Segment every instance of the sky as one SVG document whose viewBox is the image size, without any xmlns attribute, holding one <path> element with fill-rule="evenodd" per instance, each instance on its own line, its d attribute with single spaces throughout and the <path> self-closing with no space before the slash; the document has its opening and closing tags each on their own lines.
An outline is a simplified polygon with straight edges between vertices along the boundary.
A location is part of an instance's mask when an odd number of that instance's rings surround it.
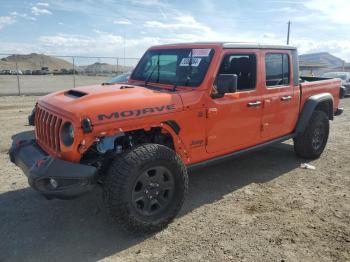
<svg viewBox="0 0 350 262">
<path fill-rule="evenodd" d="M 0 53 L 19 53 L 23 54 L 35 52 L 56 55 L 110 56 L 117 57 L 124 57 L 124 45 L 126 57 L 140 57 L 149 46 L 165 43 L 204 41 L 254 42 L 274 44 L 286 44 L 287 22 L 291 21 L 290 44 L 299 47 L 299 53 L 329 52 L 345 60 L 350 62 L 350 0 L 214 0 L 127 0 L 82 0 L 78 1 L 70 0 L 25 1 L 21 0 L 0 0 Z"/>
</svg>

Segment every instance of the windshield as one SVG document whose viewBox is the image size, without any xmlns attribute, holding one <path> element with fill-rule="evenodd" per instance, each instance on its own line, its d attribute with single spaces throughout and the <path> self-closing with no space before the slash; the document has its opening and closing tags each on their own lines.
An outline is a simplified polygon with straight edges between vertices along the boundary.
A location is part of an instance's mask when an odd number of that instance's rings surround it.
<svg viewBox="0 0 350 262">
<path fill-rule="evenodd" d="M 131 77 L 132 79 L 141 81 L 165 84 L 196 87 L 201 84 L 205 76 L 214 53 L 214 49 L 162 49 L 160 50 L 151 50 L 147 51 L 135 69 Z"/>
<path fill-rule="evenodd" d="M 335 78 L 339 78 L 343 80 L 346 80 L 347 76 L 347 75 L 343 73 L 344 74 L 340 73 L 330 72 L 331 73 L 327 73 L 323 74 L 324 77 Z"/>
</svg>

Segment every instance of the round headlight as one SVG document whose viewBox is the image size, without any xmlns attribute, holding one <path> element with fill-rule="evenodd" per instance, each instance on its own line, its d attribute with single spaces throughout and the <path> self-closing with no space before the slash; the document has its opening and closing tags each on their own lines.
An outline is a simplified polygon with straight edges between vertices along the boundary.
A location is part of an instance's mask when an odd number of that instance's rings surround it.
<svg viewBox="0 0 350 262">
<path fill-rule="evenodd" d="M 62 125 L 61 134 L 61 139 L 64 145 L 67 146 L 67 147 L 72 145 L 74 141 L 74 128 L 71 122 L 65 122 L 63 126 Z"/>
</svg>

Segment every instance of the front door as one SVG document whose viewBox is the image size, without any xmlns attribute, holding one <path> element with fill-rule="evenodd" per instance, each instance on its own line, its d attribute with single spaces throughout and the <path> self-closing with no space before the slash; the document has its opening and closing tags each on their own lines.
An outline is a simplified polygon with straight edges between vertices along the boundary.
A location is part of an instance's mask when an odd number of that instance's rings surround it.
<svg viewBox="0 0 350 262">
<path fill-rule="evenodd" d="M 248 147 L 256 144 L 260 137 L 262 106 L 260 91 L 258 87 L 257 76 L 257 66 L 259 63 L 259 50 L 247 50 L 246 52 L 242 51 L 232 53 L 232 51 L 225 54 L 222 59 L 218 74 L 236 74 L 238 77 L 237 93 L 226 94 L 222 97 L 218 98 L 211 98 L 208 103 L 207 122 L 207 138 L 206 149 L 208 153 L 220 152 L 224 153 Z"/>
</svg>

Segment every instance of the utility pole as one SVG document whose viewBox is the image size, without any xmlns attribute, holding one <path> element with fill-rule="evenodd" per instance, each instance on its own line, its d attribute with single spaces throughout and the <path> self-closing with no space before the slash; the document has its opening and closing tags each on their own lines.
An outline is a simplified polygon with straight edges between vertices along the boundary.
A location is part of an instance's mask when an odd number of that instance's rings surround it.
<svg viewBox="0 0 350 262">
<path fill-rule="evenodd" d="M 126 40 L 125 31 L 124 34 L 124 38 L 123 36 L 124 40 L 123 54 L 124 60 L 124 64 L 123 62 L 124 66 L 123 71 L 124 72 L 126 64 L 126 56 L 125 58 L 126 52 Z"/>
<path fill-rule="evenodd" d="M 21 95 L 21 90 L 20 85 L 19 74 L 18 63 L 17 59 L 18 61 L 18 55 L 15 55 L 15 59 L 16 73 L 17 78 L 18 90 L 18 95 Z"/>
<path fill-rule="evenodd" d="M 289 45 L 290 31 L 290 26 L 291 22 L 289 20 L 287 24 L 288 24 L 287 38 L 287 45 Z"/>
<path fill-rule="evenodd" d="M 74 89 L 76 86 L 75 71 L 75 61 L 74 57 L 72 57 L 73 67 L 73 83 Z"/>
</svg>

